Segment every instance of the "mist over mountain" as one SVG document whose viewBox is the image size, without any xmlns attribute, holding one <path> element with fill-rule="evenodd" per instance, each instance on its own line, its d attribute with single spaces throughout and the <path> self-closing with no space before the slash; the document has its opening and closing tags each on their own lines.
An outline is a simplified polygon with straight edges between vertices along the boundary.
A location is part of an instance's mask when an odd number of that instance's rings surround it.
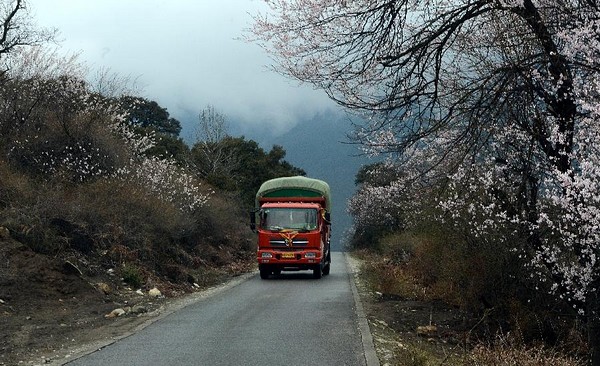
<svg viewBox="0 0 600 366">
<path fill-rule="evenodd" d="M 270 150 L 273 145 L 281 145 L 287 152 L 285 159 L 293 165 L 306 171 L 308 177 L 321 179 L 329 183 L 332 194 L 332 249 L 337 250 L 343 250 L 346 235 L 352 224 L 351 218 L 346 211 L 347 202 L 356 189 L 354 182 L 355 176 L 360 166 L 370 162 L 366 157 L 360 156 L 360 152 L 357 146 L 348 142 L 347 134 L 352 128 L 351 121 L 347 115 L 331 111 L 309 117 L 299 123 L 289 131 L 281 135 L 275 136 L 267 130 L 260 131 L 256 129 L 248 130 L 234 122 L 230 123 L 230 129 L 233 136 L 243 135 L 247 138 L 258 142 L 263 149 Z"/>
</svg>

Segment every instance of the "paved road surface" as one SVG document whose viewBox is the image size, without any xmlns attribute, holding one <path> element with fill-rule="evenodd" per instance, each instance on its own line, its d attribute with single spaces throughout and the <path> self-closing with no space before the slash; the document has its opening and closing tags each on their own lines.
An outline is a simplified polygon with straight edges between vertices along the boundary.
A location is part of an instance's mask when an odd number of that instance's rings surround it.
<svg viewBox="0 0 600 366">
<path fill-rule="evenodd" d="M 366 365 L 352 290 L 351 280 L 343 254 L 333 253 L 331 274 L 319 280 L 312 279 L 312 272 L 286 272 L 278 279 L 261 280 L 258 275 L 232 288 L 203 299 L 161 319 L 148 327 L 101 350 L 69 363 L 70 366 L 93 365 L 317 365 Z"/>
</svg>

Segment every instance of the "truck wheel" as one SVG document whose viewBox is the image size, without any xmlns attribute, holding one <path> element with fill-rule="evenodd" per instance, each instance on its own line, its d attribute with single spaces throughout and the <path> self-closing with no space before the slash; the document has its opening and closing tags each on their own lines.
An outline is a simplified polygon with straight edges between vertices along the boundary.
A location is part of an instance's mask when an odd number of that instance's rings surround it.
<svg viewBox="0 0 600 366">
<path fill-rule="evenodd" d="M 261 268 L 260 271 L 260 278 L 263 279 L 268 279 L 271 272 L 270 270 L 265 269 Z"/>
<path fill-rule="evenodd" d="M 331 259 L 331 255 L 330 251 L 329 251 L 326 257 L 326 264 L 323 268 L 323 275 L 329 275 L 330 271 Z"/>
<path fill-rule="evenodd" d="M 321 265 L 317 265 L 313 270 L 313 278 L 318 279 L 320 279 L 322 277 L 323 273 Z"/>
</svg>

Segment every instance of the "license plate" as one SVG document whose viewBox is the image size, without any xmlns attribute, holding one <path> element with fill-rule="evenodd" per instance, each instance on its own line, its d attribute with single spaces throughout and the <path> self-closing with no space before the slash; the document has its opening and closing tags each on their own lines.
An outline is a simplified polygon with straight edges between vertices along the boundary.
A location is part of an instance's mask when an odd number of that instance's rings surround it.
<svg viewBox="0 0 600 366">
<path fill-rule="evenodd" d="M 285 259 L 291 259 L 295 258 L 295 254 L 290 252 L 291 253 L 282 253 L 282 258 Z"/>
</svg>

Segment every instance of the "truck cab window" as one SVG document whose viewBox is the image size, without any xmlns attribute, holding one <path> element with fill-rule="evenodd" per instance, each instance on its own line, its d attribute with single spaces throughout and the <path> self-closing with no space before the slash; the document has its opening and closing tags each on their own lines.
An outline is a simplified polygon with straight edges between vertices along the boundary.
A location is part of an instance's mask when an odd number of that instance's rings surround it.
<svg viewBox="0 0 600 366">
<path fill-rule="evenodd" d="M 278 208 L 271 208 L 263 211 L 261 218 L 262 227 L 268 230 L 281 230 L 285 229 L 300 230 L 315 230 L 317 227 L 317 210 L 313 209 L 300 209 Z"/>
</svg>

